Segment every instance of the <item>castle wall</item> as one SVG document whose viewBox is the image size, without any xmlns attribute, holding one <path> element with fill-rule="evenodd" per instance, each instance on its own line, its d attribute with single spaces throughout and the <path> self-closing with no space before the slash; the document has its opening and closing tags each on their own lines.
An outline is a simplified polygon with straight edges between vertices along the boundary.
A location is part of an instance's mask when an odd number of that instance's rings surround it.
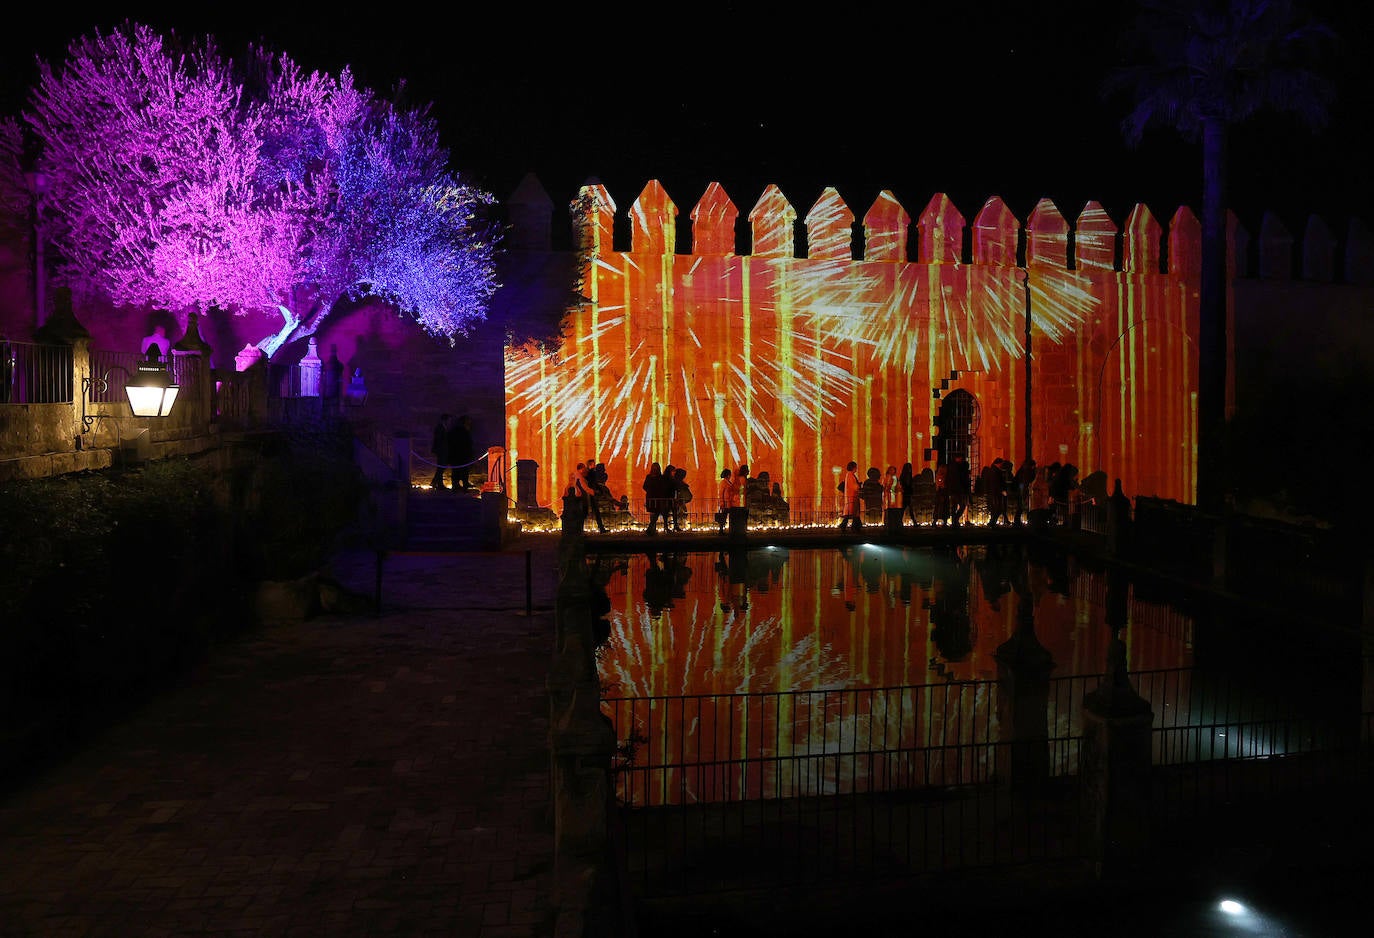
<svg viewBox="0 0 1374 938">
<path fill-rule="evenodd" d="M 1163 230 L 1141 211 L 1124 238 L 1093 203 L 1078 217 L 1074 235 L 1053 204 L 1043 203 L 1023 225 L 994 197 L 973 222 L 971 257 L 961 256 L 965 222 L 942 195 L 934 197 L 916 224 L 916 260 L 907 251 L 910 217 L 886 192 L 863 217 L 863 258 L 853 256 L 854 216 L 831 189 L 806 214 L 808 256 L 793 256 L 795 210 L 770 186 L 749 215 L 755 254 L 736 255 L 728 231 L 737 212 L 715 183 L 691 213 L 702 253 L 677 253 L 676 206 L 655 181 L 629 209 L 630 250 L 612 250 L 617 206 L 600 185 L 583 189 L 575 222 L 583 255 L 582 302 L 565 318 L 564 341 L 555 349 L 514 345 L 507 352 L 506 383 L 510 450 L 541 465 L 539 500 L 553 504 L 576 463 L 593 456 L 611 468 L 611 490 L 637 498 L 650 462 L 685 466 L 698 491 L 712 492 L 721 468 L 748 464 L 754 474 L 767 470 L 796 507 L 830 508 L 840 467 L 933 466 L 949 451 L 949 437 L 969 435 L 978 466 L 997 456 L 1075 463 L 1082 477 L 1100 469 L 1136 493 L 1192 500 L 1196 463 L 1197 303 L 1196 224 L 1185 211 L 1170 226 L 1171 267 L 1162 263 Z M 968 427 L 944 426 L 941 402 L 960 388 L 973 394 L 978 406 Z M 1027 398 L 1026 293 L 1030 291 L 1030 390 Z"/>
</svg>

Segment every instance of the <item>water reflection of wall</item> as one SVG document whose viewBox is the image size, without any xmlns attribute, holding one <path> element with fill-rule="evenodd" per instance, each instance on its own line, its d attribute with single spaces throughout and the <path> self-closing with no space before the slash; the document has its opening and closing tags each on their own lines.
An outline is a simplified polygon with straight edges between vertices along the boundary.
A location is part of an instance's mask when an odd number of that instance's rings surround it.
<svg viewBox="0 0 1374 938">
<path fill-rule="evenodd" d="M 1019 547 L 904 549 L 854 545 L 832 550 L 761 550 L 700 554 L 655 552 L 630 556 L 609 576 L 611 634 L 598 659 L 608 698 L 636 698 L 615 713 L 620 738 L 638 737 L 637 765 L 656 767 L 621 780 L 648 789 L 620 794 L 638 803 L 781 797 L 989 781 L 996 768 L 1001 731 L 994 701 L 998 648 L 1026 625 L 1021 604 L 1031 603 L 1035 635 L 1055 661 L 1055 676 L 1102 674 L 1113 622 L 1137 622 L 1125 635 L 1132 670 L 1174 668 L 1188 664 L 1191 623 L 1132 600 L 1119 582 L 1111 591 L 1101 575 L 1028 562 Z M 1077 703 L 1096 678 L 1055 685 L 1062 696 L 1046 712 L 1047 732 L 1058 740 L 1074 736 Z"/>
<path fill-rule="evenodd" d="M 1015 632 L 1022 602 L 1033 603 L 1035 634 L 1053 657 L 1056 675 L 1102 673 L 1107 651 L 1105 575 L 1079 570 L 1061 584 L 1052 568 L 1025 560 L 1018 546 L 940 549 L 854 545 L 842 549 L 790 551 L 779 549 L 732 552 L 634 554 L 606 583 L 612 606 L 610 643 L 601 656 L 602 675 L 626 696 L 769 692 L 847 687 L 876 687 L 997 678 L 995 650 Z M 1190 623 L 1177 612 L 1130 600 L 1127 642 L 1131 670 L 1181 667 L 1190 662 Z"/>
</svg>

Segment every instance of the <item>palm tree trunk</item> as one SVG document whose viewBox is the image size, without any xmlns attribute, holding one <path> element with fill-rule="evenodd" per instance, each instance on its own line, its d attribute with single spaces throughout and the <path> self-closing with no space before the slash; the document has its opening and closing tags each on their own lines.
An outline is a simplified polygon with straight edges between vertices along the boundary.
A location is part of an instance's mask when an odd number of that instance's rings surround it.
<svg viewBox="0 0 1374 938">
<path fill-rule="evenodd" d="M 1227 374 L 1226 309 L 1229 290 L 1226 233 L 1226 128 L 1224 120 L 1213 118 L 1205 122 L 1203 130 L 1203 195 L 1201 265 L 1200 273 L 1197 504 L 1203 511 L 1218 513 L 1224 508 L 1227 488 L 1227 448 L 1225 410 Z"/>
</svg>

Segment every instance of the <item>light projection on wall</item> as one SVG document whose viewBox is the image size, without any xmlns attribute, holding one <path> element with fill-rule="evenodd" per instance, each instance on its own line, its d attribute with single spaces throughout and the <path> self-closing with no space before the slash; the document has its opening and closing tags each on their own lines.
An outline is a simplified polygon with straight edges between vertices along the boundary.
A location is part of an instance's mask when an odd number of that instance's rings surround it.
<svg viewBox="0 0 1374 938">
<path fill-rule="evenodd" d="M 998 651 L 1031 622 L 1035 640 L 1052 659 L 1054 677 L 1090 676 L 1063 692 L 1064 701 L 1041 719 L 1055 737 L 1074 736 L 1073 712 L 1106 668 L 1112 630 L 1105 625 L 1113 606 L 1123 622 L 1131 671 L 1168 673 L 1175 706 L 1187 693 L 1193 624 L 1169 607 L 1136 600 L 1124 591 L 1109 599 L 1106 576 L 1030 562 L 1017 549 L 1005 547 L 922 549 L 857 545 L 839 549 L 602 555 L 591 560 L 593 581 L 604 584 L 611 610 L 609 637 L 597 655 L 599 676 L 619 737 L 639 736 L 638 766 L 668 765 L 685 776 L 659 779 L 638 791 L 647 803 L 737 795 L 760 780 L 694 770 L 695 762 L 715 765 L 753 755 L 763 760 L 816 754 L 814 773 L 771 795 L 820 794 L 891 768 L 917 748 L 968 747 L 960 756 L 923 754 L 924 784 L 950 783 L 941 772 L 961 772 L 965 781 L 976 778 L 991 750 L 979 746 L 1000 739 L 999 713 L 986 684 L 999 679 Z M 863 758 L 838 759 L 839 750 L 865 752 Z M 759 760 L 739 772 L 759 772 Z M 1136 682 L 1148 694 L 1149 677 Z"/>
<path fill-rule="evenodd" d="M 890 193 L 882 192 L 863 219 L 863 258 L 853 256 L 854 216 L 834 189 L 826 189 L 806 216 L 807 257 L 794 257 L 795 211 L 777 187 L 768 186 L 751 212 L 753 254 L 735 254 L 736 208 L 714 182 L 692 211 L 694 253 L 676 254 L 676 205 L 653 180 L 630 208 L 630 251 L 612 250 L 616 205 L 602 186 L 587 186 L 573 206 L 583 260 L 582 301 L 565 317 L 562 342 L 554 348 L 511 346 L 505 357 L 510 452 L 540 465 L 537 499 L 553 505 L 576 464 L 591 454 L 608 465 L 612 491 L 637 496 L 650 463 L 682 465 L 698 486 L 741 463 L 770 474 L 793 504 L 809 511 L 831 506 L 838 468 L 854 458 L 863 469 L 911 462 L 917 472 L 961 451 L 978 467 L 995 458 L 1073 461 L 1083 478 L 1098 469 L 1122 479 L 1126 492 L 1192 500 L 1195 457 L 1196 319 L 1196 223 L 1181 209 L 1170 233 L 1172 273 L 1160 273 L 1161 229 L 1142 205 L 1131 213 L 1117 266 L 1117 229 L 1095 202 L 1080 213 L 1074 234 L 1052 203 L 1043 200 L 1025 223 L 1025 266 L 1017 266 L 1022 225 L 998 198 L 989 199 L 971 226 L 971 263 L 963 262 L 964 219 L 943 195 L 936 195 L 916 222 L 917 258 L 908 258 L 909 215 Z M 956 390 L 971 395 L 977 406 L 955 418 L 943 405 Z"/>
</svg>

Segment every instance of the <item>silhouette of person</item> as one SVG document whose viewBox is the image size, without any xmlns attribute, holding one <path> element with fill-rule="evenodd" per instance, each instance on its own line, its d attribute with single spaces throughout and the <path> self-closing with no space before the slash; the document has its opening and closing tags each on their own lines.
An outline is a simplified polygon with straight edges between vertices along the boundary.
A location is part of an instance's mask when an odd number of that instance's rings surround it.
<svg viewBox="0 0 1374 938">
<path fill-rule="evenodd" d="M 431 447 L 431 451 L 434 459 L 435 469 L 431 479 L 431 488 L 436 491 L 447 489 L 444 480 L 445 472 L 449 468 L 451 433 L 451 415 L 443 412 L 434 426 Z"/>
<path fill-rule="evenodd" d="M 841 519 L 838 526 L 840 530 L 844 530 L 851 525 L 856 529 L 862 528 L 863 524 L 860 514 L 861 494 L 861 483 L 857 475 L 857 462 L 852 460 L 847 463 L 842 480 L 839 484 L 839 489 L 843 494 L 843 503 Z"/>
<path fill-rule="evenodd" d="M 1014 487 L 1016 506 L 1013 524 L 1019 526 L 1023 524 L 1022 517 L 1028 517 L 1031 509 L 1031 498 L 1032 488 L 1035 482 L 1037 470 L 1035 459 L 1027 457 L 1016 471 L 1014 478 Z"/>
<path fill-rule="evenodd" d="M 585 499 L 587 510 L 584 514 L 584 518 L 589 514 L 594 520 L 600 533 L 606 533 L 606 527 L 602 518 L 599 500 L 594 480 L 595 469 L 587 464 L 579 462 L 577 470 L 577 485 L 580 493 Z"/>
<path fill-rule="evenodd" d="M 671 480 L 666 476 L 659 462 L 653 462 L 642 484 L 642 488 L 645 494 L 645 504 L 649 519 L 645 534 L 652 536 L 656 534 L 658 522 L 662 518 L 665 532 L 669 529 L 669 518 L 671 513 L 672 495 Z"/>
<path fill-rule="evenodd" d="M 863 511 L 867 521 L 874 523 L 880 522 L 884 496 L 880 470 L 875 467 L 870 467 L 867 471 L 865 480 L 861 484 L 860 489 Z"/>
<path fill-rule="evenodd" d="M 472 420 L 468 415 L 461 415 L 451 425 L 448 444 L 448 456 L 453 468 L 451 474 L 451 481 L 454 488 L 473 489 L 470 479 L 470 464 L 473 460 Z"/>
<path fill-rule="evenodd" d="M 947 480 L 949 500 L 950 521 L 953 526 L 958 526 L 969 505 L 972 483 L 970 467 L 964 455 L 958 454 L 950 465 Z"/>
<path fill-rule="evenodd" d="M 693 496 L 690 486 L 686 480 L 686 470 L 682 467 L 676 467 L 674 474 L 673 502 L 671 519 L 674 531 L 681 531 L 683 521 L 687 513 L 687 504 L 691 501 Z"/>
<path fill-rule="evenodd" d="M 674 582 L 674 574 L 670 569 L 660 564 L 655 553 L 651 551 L 645 553 L 648 559 L 642 596 L 651 618 L 656 619 L 660 617 L 664 609 L 672 607 L 672 593 Z"/>
<path fill-rule="evenodd" d="M 950 522 L 951 506 L 949 483 L 949 463 L 940 463 L 936 469 L 934 475 L 934 523 L 942 526 Z"/>
<path fill-rule="evenodd" d="M 901 510 L 899 521 L 904 524 L 906 517 L 910 516 L 913 527 L 918 524 L 915 509 L 916 497 L 915 490 L 916 482 L 912 463 L 905 462 L 898 477 L 898 505 Z"/>
<path fill-rule="evenodd" d="M 715 518 L 720 532 L 724 533 L 728 519 L 728 510 L 736 504 L 737 490 L 731 470 L 726 468 L 721 470 L 718 494 L 718 505 Z"/>
</svg>

